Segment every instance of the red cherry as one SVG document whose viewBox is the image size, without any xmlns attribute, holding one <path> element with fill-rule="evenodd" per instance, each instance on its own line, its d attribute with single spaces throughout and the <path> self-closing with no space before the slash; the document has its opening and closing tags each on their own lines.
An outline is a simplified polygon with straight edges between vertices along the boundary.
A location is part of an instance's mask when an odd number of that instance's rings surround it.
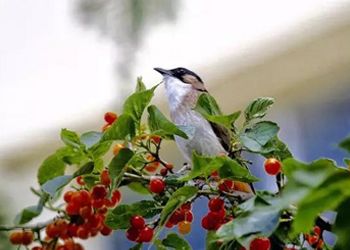
<svg viewBox="0 0 350 250">
<path fill-rule="evenodd" d="M 232 192 L 234 188 L 234 183 L 233 181 L 228 179 L 224 179 L 218 186 L 218 189 L 223 192 Z"/>
<path fill-rule="evenodd" d="M 190 222 L 194 221 L 193 220 L 193 213 L 190 211 L 186 211 L 184 214 L 184 220 Z"/>
<path fill-rule="evenodd" d="M 111 184 L 111 180 L 108 170 L 103 170 L 100 175 L 100 181 L 103 185 L 108 186 Z"/>
<path fill-rule="evenodd" d="M 191 203 L 189 202 L 185 203 L 179 208 L 182 210 L 186 211 L 190 211 L 191 209 Z"/>
<path fill-rule="evenodd" d="M 79 210 L 79 212 L 80 216 L 86 219 L 92 216 L 93 214 L 93 210 L 91 206 L 83 206 L 85 207 L 81 207 Z"/>
<path fill-rule="evenodd" d="M 77 236 L 81 239 L 87 239 L 89 236 L 89 232 L 85 227 L 81 226 L 80 225 L 77 231 Z"/>
<path fill-rule="evenodd" d="M 73 224 L 69 224 L 68 227 L 68 235 L 71 237 L 76 237 L 77 235 L 77 231 L 79 227 L 77 226 L 79 225 Z"/>
<path fill-rule="evenodd" d="M 160 174 L 165 177 L 168 173 L 168 169 L 167 168 L 163 168 L 160 170 Z"/>
<path fill-rule="evenodd" d="M 22 244 L 23 234 L 23 232 L 21 231 L 14 231 L 10 233 L 9 238 L 10 242 L 15 245 L 19 245 Z"/>
<path fill-rule="evenodd" d="M 22 240 L 22 244 L 26 246 L 31 244 L 33 242 L 34 236 L 33 232 L 31 231 L 23 231 Z"/>
<path fill-rule="evenodd" d="M 94 199 L 104 199 L 107 195 L 107 190 L 105 186 L 103 185 L 97 185 L 92 188 L 91 197 Z"/>
<path fill-rule="evenodd" d="M 222 198 L 216 197 L 211 199 L 210 198 L 208 205 L 208 206 L 210 210 L 211 211 L 216 212 L 221 210 L 224 209 L 224 200 L 220 199 Z"/>
<path fill-rule="evenodd" d="M 68 202 L 66 203 L 70 202 L 71 198 L 74 193 L 74 191 L 67 191 L 66 193 L 65 191 L 64 197 L 63 197 L 65 202 Z"/>
<path fill-rule="evenodd" d="M 113 112 L 107 112 L 106 114 L 105 112 L 104 119 L 108 124 L 112 124 L 117 118 L 117 114 Z"/>
<path fill-rule="evenodd" d="M 147 226 L 145 227 L 141 230 L 140 229 L 140 233 L 138 241 L 141 242 L 149 242 L 151 241 L 153 237 L 154 231 L 153 229 Z"/>
<path fill-rule="evenodd" d="M 250 250 L 269 250 L 271 248 L 271 244 L 269 238 L 265 237 L 258 237 L 260 238 L 255 238 L 250 244 Z"/>
<path fill-rule="evenodd" d="M 169 170 L 172 170 L 174 167 L 175 166 L 171 163 L 166 163 L 165 167 Z"/>
<path fill-rule="evenodd" d="M 93 208 L 102 208 L 105 202 L 104 203 L 104 199 L 93 199 L 91 203 Z"/>
<path fill-rule="evenodd" d="M 85 183 L 82 176 L 78 176 L 76 179 L 77 183 L 82 186 L 86 184 Z"/>
<path fill-rule="evenodd" d="M 203 217 L 201 223 L 203 228 L 207 230 L 217 230 L 221 225 L 221 223 L 217 221 L 213 220 L 213 218 L 209 217 L 211 216 L 207 216 L 209 215 Z"/>
<path fill-rule="evenodd" d="M 145 227 L 145 221 L 143 217 L 141 216 L 135 215 L 137 216 L 134 216 L 130 218 L 130 222 L 131 226 L 137 229 L 141 229 Z"/>
<path fill-rule="evenodd" d="M 91 197 L 90 193 L 86 190 L 80 190 L 79 193 L 79 200 L 80 206 L 83 206 L 90 205 L 91 201 Z M 72 199 L 73 201 L 73 196 Z"/>
<path fill-rule="evenodd" d="M 154 193 L 162 193 L 164 191 L 165 187 L 165 182 L 161 179 L 157 178 L 153 178 L 152 180 L 151 178 L 150 185 L 150 191 Z"/>
<path fill-rule="evenodd" d="M 322 230 L 321 229 L 319 226 L 315 226 L 313 229 L 313 232 L 317 235 L 321 235 Z"/>
<path fill-rule="evenodd" d="M 265 160 L 264 165 L 265 171 L 270 175 L 276 175 L 281 171 L 281 167 L 282 165 L 280 161 L 274 158 L 269 158 Z"/>
<path fill-rule="evenodd" d="M 112 199 L 111 199 L 114 205 L 115 205 L 120 202 L 121 198 L 121 192 L 118 190 L 114 190 L 116 191 L 113 191 L 112 195 Z"/>
<path fill-rule="evenodd" d="M 68 215 L 76 215 L 80 212 L 79 211 L 80 208 L 78 204 L 70 202 L 71 203 L 68 203 L 66 207 L 66 211 Z"/>
<path fill-rule="evenodd" d="M 310 234 L 307 238 L 308 243 L 312 246 L 313 245 L 317 243 L 319 239 L 319 236 L 318 235 L 314 235 L 310 236 Z"/>
<path fill-rule="evenodd" d="M 48 224 L 45 229 L 46 235 L 50 238 L 54 238 L 58 237 L 60 232 L 59 230 L 54 223 L 50 223 L 52 224 Z"/>
<path fill-rule="evenodd" d="M 223 209 L 217 212 L 210 211 L 207 216 L 211 219 L 211 220 L 216 221 L 221 223 L 223 220 L 226 214 L 225 210 Z"/>
<path fill-rule="evenodd" d="M 102 235 L 107 236 L 111 234 L 112 233 L 112 229 L 105 225 L 103 225 L 102 229 L 100 231 Z"/>
<path fill-rule="evenodd" d="M 138 229 L 132 227 L 130 228 L 126 231 L 126 235 L 127 239 L 129 239 L 131 241 L 136 241 L 139 237 L 140 233 Z"/>
<path fill-rule="evenodd" d="M 150 138 L 153 143 L 155 144 L 159 144 L 160 143 L 162 138 L 161 137 L 156 135 L 152 135 Z"/>
</svg>

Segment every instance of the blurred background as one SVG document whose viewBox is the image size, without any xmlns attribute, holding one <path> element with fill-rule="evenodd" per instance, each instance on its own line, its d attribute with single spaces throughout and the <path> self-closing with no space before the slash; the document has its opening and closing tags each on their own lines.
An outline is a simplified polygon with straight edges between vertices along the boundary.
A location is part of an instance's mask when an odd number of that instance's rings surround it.
<svg viewBox="0 0 350 250">
<path fill-rule="evenodd" d="M 321 157 L 333 157 L 341 166 L 344 155 L 335 145 L 350 132 L 350 0 L 306 0 L 302 1 L 256 0 L 235 1 L 227 0 L 212 1 L 206 0 L 66 0 L 48 1 L 0 0 L 0 224 L 10 224 L 15 214 L 24 206 L 35 204 L 36 198 L 29 190 L 30 185 L 36 187 L 36 171 L 44 157 L 60 146 L 59 135 L 60 128 L 69 128 L 76 131 L 99 130 L 103 124 L 103 114 L 107 111 L 120 111 L 123 100 L 134 88 L 137 76 L 142 76 L 147 85 L 151 86 L 161 81 L 160 75 L 151 69 L 155 67 L 171 68 L 182 66 L 191 69 L 201 76 L 210 92 L 218 101 L 225 112 L 240 110 L 252 99 L 259 96 L 270 96 L 277 99 L 269 117 L 281 125 L 281 135 L 297 158 L 308 161 Z M 126 249 L 131 245 L 122 233 L 116 233 L 107 240 L 99 238 L 85 242 L 86 249 Z M 195 203 L 195 220 L 192 233 L 186 237 L 196 249 L 204 249 L 204 232 L 199 227 L 201 215 L 206 212 L 206 200 Z M 251 169 L 263 180 L 256 187 L 274 189 L 273 182 L 261 170 L 261 159 L 257 159 Z M 163 156 L 180 166 L 184 161 L 174 145 L 169 142 L 163 149 Z M 162 88 L 158 88 L 155 100 L 167 112 Z M 129 192 L 124 198 L 124 202 L 129 202 L 138 197 Z M 0 250 L 10 248 L 0 234 Z"/>
</svg>

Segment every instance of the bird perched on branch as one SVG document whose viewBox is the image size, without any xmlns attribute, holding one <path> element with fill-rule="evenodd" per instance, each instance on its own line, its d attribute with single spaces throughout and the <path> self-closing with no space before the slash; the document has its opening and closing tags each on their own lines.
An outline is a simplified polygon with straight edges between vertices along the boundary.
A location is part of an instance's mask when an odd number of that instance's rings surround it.
<svg viewBox="0 0 350 250">
<path fill-rule="evenodd" d="M 190 161 L 194 151 L 202 155 L 215 156 L 225 154 L 229 154 L 231 145 L 229 131 L 225 127 L 207 120 L 199 113 L 194 108 L 200 95 L 204 92 L 208 92 L 205 87 L 201 78 L 194 72 L 184 68 L 177 68 L 169 70 L 158 68 L 153 68 L 162 75 L 168 100 L 170 111 L 171 120 L 176 124 L 194 128 L 193 134 L 192 132 L 187 139 L 175 135 L 175 140 L 180 150 L 186 159 Z M 244 190 L 252 191 L 248 184 L 244 183 L 240 184 L 244 186 Z"/>
</svg>

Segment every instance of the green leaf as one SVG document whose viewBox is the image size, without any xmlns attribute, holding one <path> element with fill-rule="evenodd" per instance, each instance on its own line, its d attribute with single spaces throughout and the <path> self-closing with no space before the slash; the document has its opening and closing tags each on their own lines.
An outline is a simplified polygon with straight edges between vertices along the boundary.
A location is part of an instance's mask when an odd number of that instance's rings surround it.
<svg viewBox="0 0 350 250">
<path fill-rule="evenodd" d="M 90 131 L 85 133 L 84 133 L 80 136 L 80 140 L 87 148 L 91 148 L 92 146 L 96 144 L 101 140 L 103 133 L 94 131 Z"/>
<path fill-rule="evenodd" d="M 222 114 L 218 105 L 216 101 L 212 96 L 207 93 L 204 93 L 200 95 L 197 101 L 196 105 L 194 109 L 201 114 L 209 115 L 213 116 L 222 115 Z"/>
<path fill-rule="evenodd" d="M 350 167 L 350 159 L 348 158 L 346 158 L 343 160 L 345 165 L 347 166 L 345 167 L 349 169 Z"/>
<path fill-rule="evenodd" d="M 262 152 L 261 152 L 264 157 L 268 158 L 272 157 L 277 158 L 282 161 L 288 158 L 290 158 L 293 156 L 292 155 L 288 148 L 286 144 L 281 141 L 278 137 L 279 136 L 276 136 L 270 140 L 262 149 Z"/>
<path fill-rule="evenodd" d="M 44 205 L 47 201 L 49 197 L 48 196 L 47 194 L 42 194 L 37 205 L 31 206 L 25 208 L 15 217 L 15 221 L 14 222 L 16 225 L 28 223 L 29 222 L 34 218 L 40 215 L 43 209 Z"/>
<path fill-rule="evenodd" d="M 350 136 L 346 138 L 339 143 L 339 147 L 345 150 L 349 153 L 350 153 Z"/>
<path fill-rule="evenodd" d="M 76 148 L 80 148 L 81 147 L 81 143 L 78 134 L 73 131 L 71 131 L 67 129 L 62 129 L 61 132 L 61 139 L 66 145 L 71 146 Z"/>
<path fill-rule="evenodd" d="M 249 121 L 253 119 L 262 118 L 266 115 L 267 111 L 272 105 L 274 103 L 274 99 L 269 97 L 261 97 L 254 100 L 249 104 L 245 110 L 245 117 L 246 121 Z"/>
<path fill-rule="evenodd" d="M 126 229 L 130 227 L 130 218 L 136 214 L 144 217 L 145 218 L 151 218 L 158 214 L 162 210 L 157 205 L 155 201 L 151 200 L 142 200 L 144 201 L 137 202 L 129 205 L 123 204 L 118 206 L 113 210 L 108 212 L 105 223 L 110 227 L 114 229 Z"/>
<path fill-rule="evenodd" d="M 98 143 L 91 147 L 89 150 L 95 158 L 101 157 L 102 156 L 106 154 L 109 150 L 112 144 L 112 141 L 104 141 L 99 143 Z"/>
<path fill-rule="evenodd" d="M 128 250 L 141 250 L 142 248 L 142 243 L 139 243 L 135 245 Z"/>
<path fill-rule="evenodd" d="M 264 122 L 259 122 L 255 124 L 251 127 L 246 129 L 240 136 L 240 139 L 245 148 L 246 148 L 252 152 L 258 152 L 262 151 L 264 146 L 273 138 L 278 134 L 279 128 L 277 124 L 269 121 L 262 121 Z"/>
<path fill-rule="evenodd" d="M 238 162 L 227 157 L 224 157 L 225 161 L 223 165 L 219 170 L 219 174 L 221 178 L 229 178 L 231 179 L 249 183 L 259 181 L 259 179 L 252 175 L 251 174 L 248 169 L 240 165 Z"/>
<path fill-rule="evenodd" d="M 143 183 L 137 182 L 131 182 L 128 186 L 131 190 L 137 193 L 144 195 L 149 195 L 150 193 L 150 191 L 143 185 L 141 184 Z"/>
<path fill-rule="evenodd" d="M 109 165 L 109 170 L 110 176 L 113 182 L 113 187 L 114 187 L 118 186 L 127 167 L 127 165 L 130 160 L 133 156 L 134 155 L 133 151 L 127 148 L 122 148 L 119 152 L 112 160 Z"/>
<path fill-rule="evenodd" d="M 142 77 L 138 77 L 137 79 L 137 83 L 136 87 L 135 92 L 139 92 L 147 90 L 146 89 L 146 87 L 144 83 L 143 82 Z"/>
<path fill-rule="evenodd" d="M 198 190 L 196 187 L 192 186 L 185 186 L 178 189 L 173 193 L 164 207 L 160 215 L 160 218 L 159 225 L 162 226 L 166 223 L 170 216 L 177 208 L 197 194 Z"/>
<path fill-rule="evenodd" d="M 94 162 L 89 162 L 87 163 L 80 168 L 75 172 L 74 171 L 73 178 L 83 175 L 89 174 L 93 172 L 94 168 Z"/>
<path fill-rule="evenodd" d="M 33 206 L 29 206 L 25 208 L 16 216 L 15 220 L 15 224 L 19 224 L 18 225 L 27 223 L 33 219 L 34 218 L 40 215 L 42 211 L 42 206 L 35 205 Z"/>
<path fill-rule="evenodd" d="M 148 119 L 148 124 L 151 130 L 152 134 L 154 134 L 159 135 L 163 137 L 172 139 L 174 135 L 178 135 L 179 136 L 187 139 L 188 138 L 186 134 L 182 131 L 174 124 L 165 117 L 156 106 L 152 105 L 147 108 L 149 114 Z"/>
<path fill-rule="evenodd" d="M 157 85 L 152 88 L 147 90 L 139 91 L 134 93 L 126 99 L 126 100 L 123 107 L 123 113 L 126 114 L 130 115 L 134 121 L 138 124 L 139 124 L 143 113 L 145 108 L 147 107 L 151 100 L 154 94 L 155 89 L 159 85 Z"/>
<path fill-rule="evenodd" d="M 58 176 L 60 176 L 64 174 L 65 170 L 65 164 L 62 160 L 62 155 L 60 155 L 60 151 L 57 151 L 57 152 L 51 155 L 47 158 L 44 161 L 39 168 L 38 173 L 37 175 L 39 184 L 41 185 L 50 180 Z"/>
<path fill-rule="evenodd" d="M 254 182 L 260 180 L 249 173 L 250 172 L 244 167 L 240 165 L 234 160 L 233 160 L 228 157 L 220 156 L 210 157 L 206 156 L 202 156 L 194 152 L 192 156 L 192 168 L 190 173 L 179 180 L 183 181 L 187 181 L 195 178 L 199 176 L 203 177 L 207 177 L 214 171 L 219 170 L 220 177 L 224 178 L 228 178 L 245 182 Z"/>
<path fill-rule="evenodd" d="M 92 174 L 91 175 L 87 175 L 83 176 L 83 181 L 84 179 L 85 184 L 89 189 L 97 184 L 100 180 L 99 176 Z"/>
<path fill-rule="evenodd" d="M 48 194 L 52 197 L 62 188 L 68 184 L 72 180 L 73 176 L 71 175 L 62 175 L 64 176 L 59 176 L 53 179 L 48 181 L 42 186 L 42 190 Z"/>
<path fill-rule="evenodd" d="M 350 249 L 350 239 L 349 235 L 350 229 L 350 222 L 349 224 L 350 218 L 349 208 L 350 206 L 350 199 L 345 199 L 338 208 L 337 211 L 337 215 L 335 223 L 332 231 L 337 235 L 337 239 L 336 244 L 334 248 L 334 250 L 339 250 Z"/>
<path fill-rule="evenodd" d="M 188 242 L 185 239 L 174 233 L 169 233 L 166 238 L 162 240 L 162 244 L 167 247 L 177 250 L 188 250 L 192 249 Z"/>
<path fill-rule="evenodd" d="M 348 171 L 342 170 L 338 169 L 340 170 L 330 176 L 319 186 L 311 190 L 311 192 L 300 201 L 296 215 L 292 225 L 293 231 L 295 234 L 302 232 L 307 232 L 312 229 L 315 220 L 319 215 L 322 212 L 333 210 L 342 202 L 350 197 L 350 176 Z"/>
<path fill-rule="evenodd" d="M 216 232 L 214 231 L 208 231 L 206 237 L 206 250 L 218 250 L 218 246 L 217 241 L 219 238 L 216 234 Z"/>
<path fill-rule="evenodd" d="M 238 111 L 229 115 L 215 115 L 217 116 L 210 115 L 206 115 L 202 114 L 205 118 L 211 122 L 222 125 L 227 128 L 230 128 L 239 117 L 241 113 L 241 111 Z"/>
<path fill-rule="evenodd" d="M 127 136 L 130 136 L 132 138 L 135 134 L 135 124 L 131 116 L 127 114 L 123 114 L 121 115 L 120 115 L 116 122 L 114 122 L 110 128 L 105 131 L 103 137 L 102 136 L 102 141 L 113 140 L 122 140 L 126 139 Z"/>
<path fill-rule="evenodd" d="M 270 236 L 275 230 L 278 227 L 280 215 L 280 210 L 272 206 L 266 206 L 262 207 L 258 207 L 252 211 L 243 214 L 236 218 L 232 221 L 225 224 L 218 229 L 217 234 L 220 238 L 226 241 L 230 240 L 239 239 L 244 241 L 239 241 L 246 244 L 247 240 L 241 238 L 247 237 L 253 234 L 257 234 L 263 236 Z"/>
<path fill-rule="evenodd" d="M 217 170 L 222 166 L 224 165 L 225 159 L 222 157 L 212 157 L 204 156 L 200 155 L 195 152 L 193 152 L 192 157 L 192 168 L 190 173 L 179 180 L 183 181 L 187 181 L 195 178 L 199 176 L 205 177 L 209 176 L 212 172 Z"/>
</svg>

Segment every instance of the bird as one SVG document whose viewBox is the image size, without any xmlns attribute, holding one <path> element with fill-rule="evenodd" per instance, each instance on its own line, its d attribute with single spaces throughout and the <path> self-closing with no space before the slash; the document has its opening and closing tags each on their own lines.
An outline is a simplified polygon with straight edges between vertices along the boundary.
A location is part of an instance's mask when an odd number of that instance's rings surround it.
<svg viewBox="0 0 350 250">
<path fill-rule="evenodd" d="M 203 93 L 208 93 L 201 78 L 197 74 L 192 71 L 182 67 L 178 67 L 170 70 L 159 68 L 153 68 L 163 76 L 163 80 L 165 87 L 165 91 L 168 101 L 171 120 L 177 125 L 192 127 L 194 130 L 192 134 L 186 139 L 175 135 L 175 140 L 178 147 L 186 160 L 191 160 L 193 151 L 201 155 L 211 156 L 215 156 L 224 154 L 227 155 L 230 149 L 230 137 L 229 132 L 225 127 L 207 120 L 198 112 L 194 108 L 200 95 Z"/>
<path fill-rule="evenodd" d="M 209 121 L 202 116 L 199 112 L 194 109 L 197 103 L 199 96 L 204 93 L 208 93 L 203 81 L 197 74 L 192 71 L 182 67 L 172 69 L 168 70 L 160 68 L 153 68 L 162 75 L 169 106 L 171 120 L 177 125 L 194 128 L 194 129 L 187 139 L 179 136 L 174 136 L 177 145 L 186 160 L 191 161 L 193 152 L 206 156 L 229 155 L 231 147 L 231 139 L 228 129 L 220 125 Z M 236 181 L 234 181 L 235 189 L 250 194 L 255 192 L 252 184 Z"/>
</svg>

